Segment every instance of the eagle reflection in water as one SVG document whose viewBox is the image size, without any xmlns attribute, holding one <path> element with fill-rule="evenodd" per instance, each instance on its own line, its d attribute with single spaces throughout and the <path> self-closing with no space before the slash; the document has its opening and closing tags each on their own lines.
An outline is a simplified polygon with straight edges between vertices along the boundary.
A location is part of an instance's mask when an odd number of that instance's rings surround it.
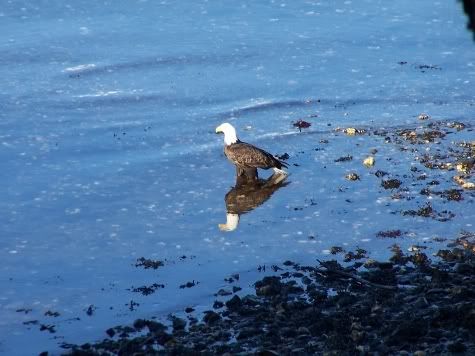
<svg viewBox="0 0 475 356">
<path fill-rule="evenodd" d="M 266 179 L 259 179 L 256 181 L 241 181 L 238 176 L 235 186 L 225 195 L 225 201 L 227 213 L 226 216 L 226 224 L 218 224 L 220 231 L 233 231 L 238 227 L 240 215 L 251 211 L 261 205 L 271 197 L 274 192 L 290 183 L 291 182 L 286 181 L 287 175 L 276 173 Z"/>
</svg>

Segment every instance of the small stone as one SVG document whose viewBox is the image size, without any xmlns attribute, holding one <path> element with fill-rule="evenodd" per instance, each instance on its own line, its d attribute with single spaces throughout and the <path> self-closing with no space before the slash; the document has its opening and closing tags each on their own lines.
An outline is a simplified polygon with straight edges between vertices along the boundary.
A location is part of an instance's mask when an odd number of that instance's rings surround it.
<svg viewBox="0 0 475 356">
<path fill-rule="evenodd" d="M 374 166 L 375 162 L 375 160 L 373 156 L 368 156 L 370 157 L 365 158 L 363 162 L 363 163 L 366 167 L 370 167 Z"/>
<path fill-rule="evenodd" d="M 306 335 L 310 334 L 310 332 L 308 328 L 304 327 L 300 327 L 297 329 L 297 333 L 301 335 L 301 334 L 305 334 Z"/>
<path fill-rule="evenodd" d="M 354 173 L 350 173 L 345 176 L 345 178 L 348 180 L 353 181 L 360 180 L 360 178 L 358 174 Z"/>
<path fill-rule="evenodd" d="M 466 183 L 462 184 L 462 188 L 469 190 L 475 189 L 475 183 L 471 182 L 464 182 Z"/>
<path fill-rule="evenodd" d="M 422 121 L 425 120 L 427 120 L 431 117 L 428 114 L 422 113 L 418 116 L 418 119 Z"/>
<path fill-rule="evenodd" d="M 464 161 L 456 164 L 456 170 L 460 172 L 466 174 L 470 173 L 470 172 L 474 167 L 474 162 L 472 161 Z"/>
</svg>

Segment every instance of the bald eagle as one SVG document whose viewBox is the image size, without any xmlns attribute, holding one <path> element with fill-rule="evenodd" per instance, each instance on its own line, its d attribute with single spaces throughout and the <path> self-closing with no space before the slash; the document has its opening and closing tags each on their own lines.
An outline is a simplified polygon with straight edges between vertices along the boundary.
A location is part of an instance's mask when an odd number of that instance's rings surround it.
<svg viewBox="0 0 475 356">
<path fill-rule="evenodd" d="M 223 123 L 216 128 L 216 133 L 224 133 L 224 152 L 226 156 L 236 167 L 236 175 L 237 183 L 251 182 L 258 180 L 258 174 L 257 169 L 260 168 L 266 170 L 272 168 L 275 173 L 286 175 L 288 174 L 281 168 L 283 167 L 288 168 L 287 164 L 279 160 L 266 151 L 252 145 L 241 141 L 237 137 L 236 130 L 230 123 Z"/>
</svg>

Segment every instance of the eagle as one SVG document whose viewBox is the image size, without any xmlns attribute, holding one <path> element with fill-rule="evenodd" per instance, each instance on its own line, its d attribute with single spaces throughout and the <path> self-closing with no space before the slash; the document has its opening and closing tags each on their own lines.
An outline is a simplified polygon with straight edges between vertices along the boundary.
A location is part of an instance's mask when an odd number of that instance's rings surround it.
<svg viewBox="0 0 475 356">
<path fill-rule="evenodd" d="M 254 182 L 258 180 L 258 168 L 266 170 L 272 168 L 276 174 L 288 175 L 281 167 L 288 168 L 287 164 L 279 160 L 268 152 L 252 145 L 241 141 L 237 138 L 236 130 L 230 123 L 223 123 L 216 128 L 216 133 L 224 133 L 224 152 L 226 156 L 236 167 L 236 179 L 238 183 Z"/>
</svg>

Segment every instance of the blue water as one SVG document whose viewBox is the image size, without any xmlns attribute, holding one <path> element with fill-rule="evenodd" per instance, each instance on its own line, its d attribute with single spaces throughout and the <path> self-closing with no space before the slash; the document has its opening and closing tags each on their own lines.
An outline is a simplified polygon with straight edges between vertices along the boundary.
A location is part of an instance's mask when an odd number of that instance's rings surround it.
<svg viewBox="0 0 475 356">
<path fill-rule="evenodd" d="M 259 265 L 279 264 L 288 258 L 310 263 L 327 255 L 330 246 L 363 247 L 375 258 L 386 258 L 391 242 L 374 238 L 377 231 L 400 228 L 411 236 L 400 244 L 428 242 L 433 237 L 452 237 L 462 229 L 473 229 L 474 211 L 469 205 L 451 204 L 456 216 L 449 224 L 391 214 L 394 210 L 413 208 L 416 203 L 391 201 L 389 192 L 381 191 L 378 179 L 360 164 L 371 148 L 379 148 L 376 168 L 404 174 L 415 157 L 403 154 L 374 137 L 336 135 L 333 128 L 359 126 L 378 128 L 418 124 L 416 116 L 425 111 L 435 118 L 473 122 L 475 111 L 475 68 L 474 45 L 459 1 L 257 1 L 184 2 L 130 1 L 45 1 L 4 1 L 0 9 L 0 201 L 0 353 L 11 355 L 35 354 L 45 350 L 58 354 L 61 342 L 81 343 L 105 337 L 104 329 L 142 317 L 156 316 L 165 320 L 169 313 L 181 313 L 187 305 L 203 311 L 214 301 L 213 293 L 227 285 L 223 279 L 239 272 L 244 293 L 250 290 Z M 278 191 L 262 206 L 242 216 L 237 230 L 230 233 L 221 232 L 217 225 L 226 221 L 225 195 L 234 183 L 234 170 L 222 154 L 222 137 L 214 135 L 214 128 L 224 120 L 235 124 L 241 139 L 263 147 L 275 154 L 290 154 L 290 184 Z M 154 271 L 134 267 L 139 257 L 165 260 L 165 266 Z M 166 285 L 147 297 L 133 292 L 129 289 L 155 283 Z M 291 125 L 294 121 L 302 118 L 313 123 L 302 135 Z M 343 177 L 350 170 L 359 170 L 364 179 L 353 185 Z M 351 153 L 355 160 L 349 165 L 333 163 L 336 158 Z M 178 287 L 192 280 L 200 284 L 185 290 Z M 40 331 L 40 325 L 54 325 L 56 332 Z M 462 138 L 473 141 L 473 133 L 466 132 Z M 130 300 L 141 304 L 130 311 Z M 47 311 L 59 312 L 57 317 L 45 315 Z M 94 314 L 85 313 L 93 304 Z M 328 147 L 319 142 L 329 138 Z"/>
</svg>

